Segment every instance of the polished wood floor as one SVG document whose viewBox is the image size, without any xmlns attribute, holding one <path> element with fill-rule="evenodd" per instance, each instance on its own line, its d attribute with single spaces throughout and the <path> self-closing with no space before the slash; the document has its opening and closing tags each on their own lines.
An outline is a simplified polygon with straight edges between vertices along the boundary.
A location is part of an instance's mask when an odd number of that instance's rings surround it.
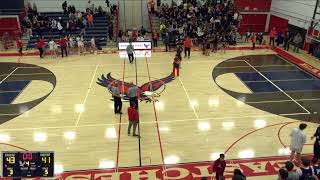
<svg viewBox="0 0 320 180">
<path fill-rule="evenodd" d="M 113 114 L 113 104 L 110 100 L 111 96 L 106 88 L 96 84 L 98 78 L 110 72 L 115 79 L 122 79 L 126 82 L 135 82 L 136 71 L 138 76 L 138 86 L 147 83 L 151 79 L 161 79 L 171 73 L 172 67 L 173 52 L 168 53 L 154 52 L 151 58 L 137 58 L 137 69 L 126 60 L 120 59 L 118 54 L 105 54 L 80 56 L 76 55 L 61 59 L 46 58 L 41 60 L 36 56 L 22 57 L 20 61 L 27 64 L 33 64 L 50 70 L 56 77 L 56 85 L 52 93 L 38 105 L 18 116 L 0 125 L 0 142 L 0 151 L 17 150 L 21 148 L 34 151 L 48 150 L 54 151 L 56 164 L 65 171 L 116 167 L 139 166 L 138 138 L 126 135 L 128 123 L 126 109 L 129 103 L 123 102 L 123 114 L 121 120 L 119 115 Z M 274 54 L 270 49 L 254 50 L 235 50 L 203 56 L 200 52 L 192 52 L 191 59 L 183 59 L 180 77 L 168 83 L 155 104 L 155 111 L 152 103 L 140 102 L 140 108 L 142 165 L 148 165 L 206 161 L 214 160 L 219 153 L 226 152 L 226 159 L 250 158 L 288 155 L 289 151 L 284 148 L 279 139 L 286 145 L 290 143 L 289 135 L 292 128 L 297 127 L 300 121 L 293 119 L 272 114 L 255 108 L 239 101 L 228 95 L 215 84 L 212 77 L 212 72 L 215 66 L 225 60 L 239 56 L 259 54 Z M 26 102 L 43 96 L 53 90 L 53 85 L 47 82 L 36 80 L 29 84 L 13 103 L 17 104 Z M 217 80 L 219 85 L 240 92 L 248 93 L 251 91 L 233 74 L 227 74 Z M 293 54 L 320 68 L 314 59 L 304 54 Z M 307 134 L 310 138 L 318 124 L 308 122 Z M 0 62 L 17 62 L 17 57 L 0 57 Z M 312 153 L 312 145 L 305 145 L 303 153 Z M 258 179 L 269 179 L 272 177 L 261 177 Z M 309 137 L 307 144 L 313 144 Z"/>
</svg>

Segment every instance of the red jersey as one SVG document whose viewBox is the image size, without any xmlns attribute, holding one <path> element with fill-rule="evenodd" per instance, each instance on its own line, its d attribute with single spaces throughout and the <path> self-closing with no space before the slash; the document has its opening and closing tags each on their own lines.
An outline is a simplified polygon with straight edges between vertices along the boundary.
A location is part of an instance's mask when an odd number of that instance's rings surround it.
<svg viewBox="0 0 320 180">
<path fill-rule="evenodd" d="M 130 121 L 139 121 L 139 115 L 136 109 L 132 107 L 128 107 L 128 111 L 127 109 L 128 113 L 129 122 Z"/>
<path fill-rule="evenodd" d="M 151 38 L 155 39 L 158 39 L 158 33 L 153 33 L 153 37 Z"/>
<path fill-rule="evenodd" d="M 223 176 L 224 171 L 226 166 L 226 164 L 225 160 L 220 160 L 220 158 L 219 158 L 214 162 L 213 167 L 213 172 L 215 172 L 220 175 Z"/>
<path fill-rule="evenodd" d="M 271 30 L 270 33 L 270 37 L 275 38 L 277 35 L 277 31 L 275 30 Z"/>
<path fill-rule="evenodd" d="M 65 38 L 61 38 L 58 43 L 60 43 L 58 44 L 62 47 L 66 47 L 67 45 L 67 40 Z"/>
<path fill-rule="evenodd" d="M 23 44 L 21 40 L 19 38 L 16 42 L 17 49 L 18 48 L 23 48 Z"/>
<path fill-rule="evenodd" d="M 45 40 L 43 38 L 41 39 L 36 43 L 36 47 L 39 48 L 43 48 L 45 44 Z"/>
<path fill-rule="evenodd" d="M 186 38 L 184 42 L 184 46 L 187 48 L 191 48 L 192 46 L 192 39 L 188 37 L 189 38 Z"/>
</svg>

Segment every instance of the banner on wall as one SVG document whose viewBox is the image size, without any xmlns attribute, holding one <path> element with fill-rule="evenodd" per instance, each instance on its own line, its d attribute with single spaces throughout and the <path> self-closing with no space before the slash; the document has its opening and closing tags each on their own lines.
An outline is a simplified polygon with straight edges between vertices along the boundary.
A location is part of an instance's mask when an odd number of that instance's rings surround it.
<svg viewBox="0 0 320 180">
<path fill-rule="evenodd" d="M 150 58 L 152 53 L 151 50 L 137 50 L 135 51 L 134 52 L 134 56 L 137 58 L 141 58 L 145 57 Z M 122 58 L 127 58 L 128 56 L 127 52 L 125 51 L 119 51 L 119 57 Z"/>
<path fill-rule="evenodd" d="M 152 42 L 150 41 L 141 41 L 137 42 L 132 42 L 132 44 L 135 50 L 151 50 L 152 48 Z M 129 44 L 129 42 L 119 42 L 118 45 L 118 50 L 126 50 L 126 49 Z"/>
</svg>

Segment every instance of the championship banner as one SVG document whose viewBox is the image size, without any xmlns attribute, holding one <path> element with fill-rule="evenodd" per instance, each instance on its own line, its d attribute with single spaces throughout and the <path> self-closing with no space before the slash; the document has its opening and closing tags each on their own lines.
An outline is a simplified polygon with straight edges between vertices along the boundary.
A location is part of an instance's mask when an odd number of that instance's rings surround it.
<svg viewBox="0 0 320 180">
<path fill-rule="evenodd" d="M 150 41 L 140 41 L 138 42 L 132 42 L 132 46 L 133 46 L 135 50 L 151 50 L 152 48 L 152 42 Z M 118 45 L 118 50 L 126 50 L 126 49 L 129 44 L 129 42 L 119 42 Z"/>
<path fill-rule="evenodd" d="M 205 177 L 214 179 L 215 173 L 212 172 L 212 162 L 196 162 L 194 163 L 190 163 L 167 165 L 165 167 L 160 165 L 139 167 L 113 169 L 89 170 L 80 171 L 64 172 L 62 174 L 56 175 L 55 180 L 63 179 L 66 180 L 78 179 L 85 180 L 105 180 L 109 179 L 122 180 L 150 179 L 151 180 L 173 179 L 182 180 L 201 180 L 202 177 Z M 281 157 L 274 157 L 258 158 L 248 159 L 230 160 L 226 160 L 227 164 L 224 175 L 228 179 L 232 178 L 234 169 L 239 169 L 248 177 L 256 177 L 277 175 L 280 168 L 284 167 L 285 163 L 290 158 L 286 156 Z M 308 155 L 307 158 L 311 159 L 313 155 Z M 297 168 L 295 166 L 295 171 Z"/>
</svg>

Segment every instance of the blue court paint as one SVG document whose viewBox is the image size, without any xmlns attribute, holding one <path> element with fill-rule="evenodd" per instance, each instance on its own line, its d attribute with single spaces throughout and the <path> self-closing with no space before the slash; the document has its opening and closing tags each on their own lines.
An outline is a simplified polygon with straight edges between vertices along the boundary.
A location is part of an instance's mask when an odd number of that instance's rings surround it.
<svg viewBox="0 0 320 180">
<path fill-rule="evenodd" d="M 0 104 L 11 104 L 12 101 L 14 101 L 14 99 L 18 96 L 20 92 L 3 92 L 1 93 L 0 94 Z"/>
<path fill-rule="evenodd" d="M 305 80 L 287 81 L 283 81 L 273 82 L 280 88 L 284 91 L 301 91 L 305 90 L 309 91 L 316 90 L 320 90 L 320 80 L 318 79 L 314 79 L 316 80 Z"/>
<path fill-rule="evenodd" d="M 267 82 L 244 82 L 247 86 L 247 87 L 251 89 L 251 91 L 256 92 L 276 92 L 280 90 L 278 89 L 273 85 L 269 82 L 265 81 Z"/>
<path fill-rule="evenodd" d="M 265 81 L 265 77 L 264 79 L 259 73 L 253 72 L 251 73 L 235 73 L 239 78 L 242 81 Z"/>
<path fill-rule="evenodd" d="M 22 90 L 28 85 L 30 81 L 6 81 L 0 84 L 0 91 L 20 91 Z"/>
<path fill-rule="evenodd" d="M 0 84 L 0 104 L 11 104 L 17 97 L 21 92 L 31 81 L 7 81 Z M 15 92 L 10 92 L 13 91 Z"/>
<path fill-rule="evenodd" d="M 270 80 L 282 80 L 299 79 L 314 79 L 314 77 L 302 71 L 284 71 L 280 72 L 279 71 L 275 72 L 260 72 Z"/>
</svg>

